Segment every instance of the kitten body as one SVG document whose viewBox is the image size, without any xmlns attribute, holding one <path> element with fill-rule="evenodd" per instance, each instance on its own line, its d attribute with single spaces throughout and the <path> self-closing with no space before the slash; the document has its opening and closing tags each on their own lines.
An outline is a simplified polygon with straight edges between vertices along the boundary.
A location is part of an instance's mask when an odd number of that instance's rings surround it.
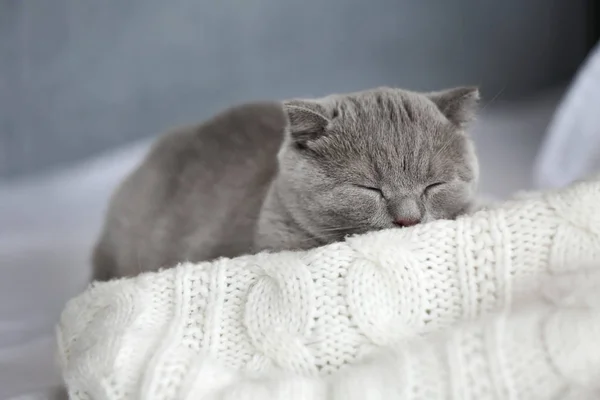
<svg viewBox="0 0 600 400">
<path fill-rule="evenodd" d="M 253 103 L 232 108 L 201 125 L 177 129 L 159 139 L 143 162 L 121 185 L 113 195 L 101 237 L 94 251 L 94 279 L 104 280 L 172 266 L 182 261 L 201 261 L 223 256 L 231 257 L 263 250 L 306 249 L 343 239 L 346 235 L 413 224 L 443 218 L 453 218 L 469 209 L 473 202 L 478 176 L 478 166 L 472 143 L 464 131 L 472 116 L 479 94 L 475 88 L 460 88 L 425 94 L 386 88 L 372 90 L 311 100 L 294 100 L 281 103 Z"/>
</svg>

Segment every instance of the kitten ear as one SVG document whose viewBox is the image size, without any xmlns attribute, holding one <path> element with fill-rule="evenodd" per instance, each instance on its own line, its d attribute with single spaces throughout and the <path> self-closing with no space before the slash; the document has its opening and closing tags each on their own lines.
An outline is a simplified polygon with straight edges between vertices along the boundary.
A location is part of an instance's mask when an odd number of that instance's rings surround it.
<svg viewBox="0 0 600 400">
<path fill-rule="evenodd" d="M 298 100 L 291 100 L 283 103 L 284 111 L 289 121 L 289 128 L 291 137 L 295 144 L 302 147 L 306 145 L 309 141 L 314 140 L 322 136 L 325 132 L 326 128 L 330 121 L 323 114 L 320 106 L 313 102 Z"/>
<path fill-rule="evenodd" d="M 478 103 L 480 98 L 478 87 L 458 87 L 437 92 L 429 93 L 428 96 L 437 106 L 447 119 L 458 126 L 463 127 L 474 119 Z"/>
</svg>

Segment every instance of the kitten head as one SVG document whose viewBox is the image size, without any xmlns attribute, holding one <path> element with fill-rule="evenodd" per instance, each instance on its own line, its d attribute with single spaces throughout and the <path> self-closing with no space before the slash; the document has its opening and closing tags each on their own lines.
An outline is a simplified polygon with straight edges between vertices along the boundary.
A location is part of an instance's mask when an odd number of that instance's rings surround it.
<svg viewBox="0 0 600 400">
<path fill-rule="evenodd" d="M 288 134 L 279 154 L 280 169 L 276 184 L 284 189 L 279 192 L 291 215 L 301 227 L 324 242 L 340 241 L 345 235 L 392 227 L 403 227 L 438 219 L 451 219 L 468 209 L 474 198 L 478 177 L 478 164 L 472 143 L 465 131 L 474 114 L 479 95 L 477 88 L 464 87 L 433 93 L 418 93 L 395 89 L 383 88 L 344 95 L 334 95 L 314 100 L 294 100 L 283 103 L 289 122 Z"/>
</svg>

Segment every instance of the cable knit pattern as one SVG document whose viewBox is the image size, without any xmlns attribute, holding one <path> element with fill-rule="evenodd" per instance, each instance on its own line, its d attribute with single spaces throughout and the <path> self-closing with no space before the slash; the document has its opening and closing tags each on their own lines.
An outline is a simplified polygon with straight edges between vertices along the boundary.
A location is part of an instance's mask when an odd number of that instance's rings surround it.
<svg viewBox="0 0 600 400">
<path fill-rule="evenodd" d="M 535 194 L 452 221 L 438 221 L 409 228 L 370 233 L 310 251 L 261 254 L 198 264 L 187 263 L 156 273 L 147 273 L 135 278 L 96 284 L 68 303 L 57 330 L 63 373 L 71 398 L 78 399 L 384 399 L 496 399 L 597 398 L 600 379 L 600 348 L 595 343 L 600 335 L 600 280 L 592 273 L 549 296 L 542 283 L 552 276 L 600 270 L 600 179 L 592 179 L 559 191 Z"/>
</svg>

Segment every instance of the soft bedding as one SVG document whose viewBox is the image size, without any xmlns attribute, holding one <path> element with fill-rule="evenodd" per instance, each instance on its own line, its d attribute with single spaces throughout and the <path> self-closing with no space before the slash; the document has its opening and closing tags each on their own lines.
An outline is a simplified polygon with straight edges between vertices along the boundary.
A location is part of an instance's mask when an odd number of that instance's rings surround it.
<svg viewBox="0 0 600 400">
<path fill-rule="evenodd" d="M 560 190 L 535 193 L 453 221 L 438 221 L 414 227 L 370 233 L 310 251 L 262 254 L 195 264 L 186 263 L 155 273 L 146 273 L 137 277 L 95 284 L 67 304 L 58 327 L 59 355 L 66 384 L 72 399 L 462 399 L 592 399 L 600 396 L 600 278 L 600 176 Z"/>
</svg>

